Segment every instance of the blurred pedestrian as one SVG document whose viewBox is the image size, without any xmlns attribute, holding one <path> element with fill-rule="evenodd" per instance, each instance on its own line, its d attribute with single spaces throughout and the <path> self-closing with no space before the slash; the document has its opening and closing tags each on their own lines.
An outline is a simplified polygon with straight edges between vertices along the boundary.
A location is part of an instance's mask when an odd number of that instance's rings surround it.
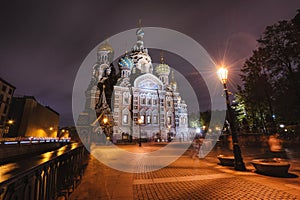
<svg viewBox="0 0 300 200">
<path fill-rule="evenodd" d="M 204 152 L 206 152 L 206 148 L 208 147 L 204 144 L 204 138 L 199 138 L 199 144 L 198 157 L 200 158 L 204 158 L 205 154 L 204 156 Z"/>
<path fill-rule="evenodd" d="M 192 157 L 193 159 L 197 157 L 198 157 L 199 151 L 201 146 L 200 142 L 200 138 L 195 138 L 193 141 L 193 150 Z"/>
<path fill-rule="evenodd" d="M 268 143 L 271 154 L 272 157 L 275 158 L 287 158 L 287 156 L 283 148 L 282 147 L 282 141 L 279 137 L 279 134 L 277 133 L 274 134 L 269 136 Z"/>
</svg>

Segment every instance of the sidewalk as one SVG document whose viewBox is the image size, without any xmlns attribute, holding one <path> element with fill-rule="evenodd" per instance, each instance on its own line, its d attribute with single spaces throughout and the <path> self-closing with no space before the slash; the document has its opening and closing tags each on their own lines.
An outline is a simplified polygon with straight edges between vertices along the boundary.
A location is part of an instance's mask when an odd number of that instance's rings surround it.
<svg viewBox="0 0 300 200">
<path fill-rule="evenodd" d="M 170 165 L 154 172 L 140 173 L 135 174 L 122 172 L 109 168 L 91 156 L 87 169 L 80 184 L 71 195 L 70 199 L 74 200 L 93 199 L 156 199 L 300 199 L 300 178 L 282 178 L 266 176 L 254 173 L 254 169 L 249 162 L 250 158 L 244 158 L 248 171 L 244 172 L 239 172 L 230 167 L 219 166 L 216 156 L 219 152 L 215 151 L 211 152 L 208 156 L 203 159 L 192 159 L 191 155 L 188 151 L 176 161 Z M 124 147 L 131 151 L 147 152 L 152 151 L 158 148 L 157 146 L 153 147 L 144 145 L 140 147 L 132 145 Z M 289 172 L 296 176 L 300 176 L 300 162 L 293 160 Z M 147 167 L 146 164 L 141 162 L 139 169 Z"/>
</svg>

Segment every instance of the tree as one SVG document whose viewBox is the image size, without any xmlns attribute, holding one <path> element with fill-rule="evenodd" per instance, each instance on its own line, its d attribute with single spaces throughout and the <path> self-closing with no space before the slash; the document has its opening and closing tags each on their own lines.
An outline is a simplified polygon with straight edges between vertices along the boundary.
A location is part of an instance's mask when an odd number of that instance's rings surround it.
<svg viewBox="0 0 300 200">
<path fill-rule="evenodd" d="M 289 21 L 280 21 L 272 25 L 267 27 L 258 41 L 259 47 L 253 51 L 253 55 L 247 60 L 242 68 L 241 78 L 243 82 L 243 87 L 239 87 L 239 94 L 245 104 L 246 110 L 246 114 L 250 116 L 250 121 L 254 128 L 256 126 L 267 128 L 274 128 L 275 122 L 274 123 L 275 115 L 277 121 L 291 124 L 300 122 L 300 92 L 299 88 L 300 84 L 300 11 L 295 17 L 295 18 Z"/>
<path fill-rule="evenodd" d="M 273 88 L 270 83 L 270 79 L 267 70 L 266 71 L 267 66 L 266 59 L 267 61 L 266 52 L 261 48 L 256 49 L 258 50 L 253 51 L 253 55 L 247 60 L 242 68 L 242 73 L 241 78 L 244 84 L 244 87 L 238 87 L 240 100 L 244 102 L 245 106 L 246 115 L 250 124 L 252 131 L 255 132 L 262 130 L 267 133 L 268 131 L 266 124 L 267 119 L 271 118 L 268 116 L 273 116 L 273 100 L 271 95 L 273 92 Z"/>
</svg>

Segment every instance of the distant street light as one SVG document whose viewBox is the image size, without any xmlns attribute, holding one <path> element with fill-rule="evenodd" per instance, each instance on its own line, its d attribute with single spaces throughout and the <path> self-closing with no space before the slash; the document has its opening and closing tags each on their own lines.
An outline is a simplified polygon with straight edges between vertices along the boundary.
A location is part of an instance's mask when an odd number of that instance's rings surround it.
<svg viewBox="0 0 300 200">
<path fill-rule="evenodd" d="M 238 140 L 235 127 L 233 115 L 233 112 L 230 105 L 228 90 L 227 85 L 228 75 L 228 71 L 227 69 L 222 67 L 217 71 L 219 78 L 223 85 L 226 99 L 227 110 L 227 118 L 230 124 L 230 129 L 232 136 L 233 147 L 234 159 L 234 166 L 235 170 L 241 171 L 245 171 L 246 170 L 244 162 L 242 157 L 240 148 L 238 144 Z"/>
<path fill-rule="evenodd" d="M 138 120 L 139 128 L 139 147 L 141 147 L 141 142 L 142 144 L 141 137 L 141 128 L 140 127 L 143 122 L 143 119 L 139 118 Z"/>
<path fill-rule="evenodd" d="M 4 136 L 10 132 L 10 130 L 11 126 L 14 124 L 14 120 L 10 119 L 11 120 L 7 120 L 6 124 L 3 131 L 3 137 L 6 137 Z M 1 132 L 0 135 L 1 137 Z"/>
</svg>

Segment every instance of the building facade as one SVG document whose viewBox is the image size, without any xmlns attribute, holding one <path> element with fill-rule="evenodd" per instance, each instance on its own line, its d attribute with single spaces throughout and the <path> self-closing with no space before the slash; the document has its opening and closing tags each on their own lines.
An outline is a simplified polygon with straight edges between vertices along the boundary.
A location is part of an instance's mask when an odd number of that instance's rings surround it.
<svg viewBox="0 0 300 200">
<path fill-rule="evenodd" d="M 14 124 L 10 128 L 9 132 L 7 136 L 10 137 L 57 137 L 58 128 L 59 124 L 59 114 L 50 107 L 41 105 L 34 97 L 30 96 L 25 96 L 23 97 L 13 97 L 10 111 L 9 112 L 9 118 L 13 120 Z"/>
<path fill-rule="evenodd" d="M 9 112 L 12 99 L 15 89 L 15 87 L 6 81 L 1 78 L 0 79 L 0 138 L 5 136 L 8 132 L 9 131 L 9 127 L 13 124 L 13 121 L 7 117 Z"/>
<path fill-rule="evenodd" d="M 152 63 L 152 59 L 144 45 L 143 38 L 145 33 L 141 27 L 136 30 L 137 40 L 130 53 L 126 53 L 117 61 L 118 69 L 118 74 L 113 65 L 113 61 L 114 49 L 106 42 L 99 46 L 97 54 L 97 61 L 93 67 L 93 75 L 86 93 L 86 100 L 85 111 L 80 114 L 77 126 L 79 132 L 81 136 L 88 133 L 89 131 L 95 132 L 92 127 L 87 126 L 82 122 L 99 122 L 101 127 L 107 127 L 103 122 L 104 117 L 108 119 L 110 137 L 115 141 L 118 141 L 130 138 L 135 139 L 140 137 L 144 140 L 162 140 L 166 141 L 175 137 L 180 140 L 188 140 L 188 125 L 187 104 L 182 99 L 178 90 L 174 75 L 169 65 L 165 63 L 163 55 L 159 64 L 155 66 Z M 82 131 L 85 131 L 83 135 Z"/>
</svg>

